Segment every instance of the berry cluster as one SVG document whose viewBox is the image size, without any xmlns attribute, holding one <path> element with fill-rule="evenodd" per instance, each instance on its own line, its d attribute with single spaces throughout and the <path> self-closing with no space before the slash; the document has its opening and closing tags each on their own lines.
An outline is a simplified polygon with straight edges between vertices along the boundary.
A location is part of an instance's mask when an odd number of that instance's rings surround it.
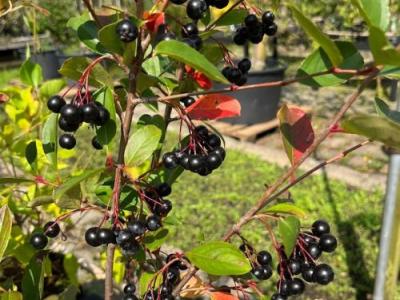
<svg viewBox="0 0 400 300">
<path fill-rule="evenodd" d="M 230 82 L 236 85 L 241 86 L 247 83 L 247 74 L 251 67 L 251 62 L 249 59 L 245 58 L 238 62 L 237 67 L 230 66 L 226 66 L 222 71 L 222 73 L 228 80 Z"/>
<path fill-rule="evenodd" d="M 245 18 L 244 22 L 244 26 L 239 27 L 234 35 L 233 40 L 236 45 L 244 45 L 248 41 L 254 44 L 260 43 L 263 39 L 264 35 L 271 36 L 275 35 L 278 29 L 277 25 L 274 21 L 275 17 L 271 11 L 267 11 L 263 13 L 261 23 L 255 14 L 250 14 Z"/>
<path fill-rule="evenodd" d="M 324 263 L 320 264 L 316 262 L 324 251 L 330 253 L 336 249 L 337 245 L 337 240 L 330 232 L 330 227 L 328 223 L 322 220 L 317 220 L 312 225 L 312 231 L 300 233 L 294 250 L 292 254 L 288 259 L 284 253 L 283 248 L 278 249 L 280 258 L 280 262 L 277 267 L 277 271 L 280 275 L 280 279 L 277 284 L 278 291 L 272 297 L 273 300 L 283 300 L 292 295 L 298 295 L 304 292 L 305 288 L 305 281 L 311 283 L 317 283 L 322 285 L 326 285 L 334 279 L 334 273 L 332 269 L 329 265 Z M 296 276 L 301 275 L 303 279 Z"/>
<path fill-rule="evenodd" d="M 43 228 L 43 233 L 39 232 L 34 233 L 32 234 L 30 239 L 30 243 L 34 248 L 39 250 L 43 249 L 47 246 L 48 242 L 48 238 L 53 238 L 57 237 L 60 232 L 60 229 L 59 224 L 53 221 L 50 221 L 45 224 Z"/>
<path fill-rule="evenodd" d="M 164 166 L 168 169 L 174 169 L 179 165 L 186 169 L 203 176 L 206 176 L 210 174 L 221 165 L 225 157 L 225 150 L 221 146 L 221 140 L 218 135 L 209 132 L 209 131 L 206 127 L 201 125 L 195 128 L 190 136 L 190 141 L 188 146 L 182 150 L 177 150 L 173 152 L 168 152 L 164 154 L 163 159 Z"/>
<path fill-rule="evenodd" d="M 248 258 L 252 266 L 251 273 L 259 280 L 265 280 L 269 279 L 272 275 L 272 257 L 269 252 L 265 250 L 261 251 L 257 254 L 252 246 L 251 246 L 246 242 L 239 246 L 239 248 Z"/>
<path fill-rule="evenodd" d="M 116 28 L 116 32 L 122 42 L 127 43 L 134 41 L 138 36 L 138 28 L 133 24 L 131 20 L 127 19 L 124 19 L 118 23 Z"/>
<path fill-rule="evenodd" d="M 180 254 L 169 254 L 166 258 L 165 265 L 160 271 L 163 277 L 161 285 L 157 288 L 151 287 L 145 294 L 143 300 L 154 300 L 158 299 L 163 300 L 173 300 L 174 298 L 172 295 L 173 288 L 177 285 L 180 279 L 180 272 L 188 269 L 187 264 L 188 259 Z"/>
<path fill-rule="evenodd" d="M 107 123 L 110 118 L 110 115 L 107 109 L 99 102 L 88 102 L 84 104 L 74 103 L 72 102 L 67 104 L 62 96 L 56 95 L 50 98 L 47 103 L 49 110 L 60 115 L 58 123 L 59 124 L 59 128 L 65 132 L 76 132 L 83 122 L 85 122 L 93 126 L 101 126 Z M 69 149 L 73 149 L 76 144 L 76 138 L 71 134 L 65 133 L 59 136 L 59 144 L 62 148 Z M 92 140 L 92 144 L 94 148 L 100 150 L 102 146 L 95 136 Z"/>
</svg>

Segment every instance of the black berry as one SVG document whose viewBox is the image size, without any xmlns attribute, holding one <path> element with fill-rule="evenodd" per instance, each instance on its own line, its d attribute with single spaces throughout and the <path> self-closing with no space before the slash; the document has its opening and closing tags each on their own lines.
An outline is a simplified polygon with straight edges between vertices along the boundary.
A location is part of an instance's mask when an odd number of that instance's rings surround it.
<svg viewBox="0 0 400 300">
<path fill-rule="evenodd" d="M 146 225 L 142 222 L 138 220 L 130 223 L 128 223 L 128 229 L 136 236 L 140 236 L 144 234 L 146 229 Z"/>
<path fill-rule="evenodd" d="M 293 275 L 297 275 L 301 273 L 301 268 L 302 264 L 300 260 L 298 259 L 290 259 L 287 265 L 290 271 Z"/>
<path fill-rule="evenodd" d="M 224 149 L 225 148 L 220 147 L 216 147 L 218 148 L 214 149 L 212 153 L 215 153 L 219 155 L 222 159 L 223 160 L 225 159 L 226 153 Z"/>
<path fill-rule="evenodd" d="M 305 285 L 303 281 L 299 278 L 294 278 L 294 279 L 290 281 L 290 285 L 289 287 L 291 296 L 292 295 L 298 295 L 302 293 L 303 293 L 304 289 L 305 289 Z"/>
<path fill-rule="evenodd" d="M 99 228 L 97 227 L 90 227 L 85 233 L 85 239 L 88 245 L 89 244 L 91 246 L 96 247 L 101 245 L 101 243 L 98 236 Z"/>
<path fill-rule="evenodd" d="M 98 237 L 100 243 L 103 244 L 115 243 L 115 237 L 114 232 L 110 229 L 104 228 L 100 228 L 97 233 L 97 237 Z"/>
<path fill-rule="evenodd" d="M 60 116 L 58 123 L 61 130 L 68 132 L 74 132 L 79 128 L 80 124 L 78 123 L 69 123 L 65 118 L 61 117 Z"/>
<path fill-rule="evenodd" d="M 203 0 L 189 0 L 187 4 L 186 10 L 188 17 L 194 20 L 198 20 L 198 19 L 202 18 L 203 14 L 205 13 L 207 9 L 207 5 L 205 1 Z"/>
<path fill-rule="evenodd" d="M 272 258 L 271 254 L 267 251 L 260 251 L 257 256 L 257 261 L 262 265 L 270 265 L 272 262 Z"/>
<path fill-rule="evenodd" d="M 320 236 L 319 245 L 319 247 L 322 251 L 327 252 L 332 252 L 336 249 L 337 245 L 337 239 L 332 235 L 327 233 Z"/>
<path fill-rule="evenodd" d="M 263 24 L 263 32 L 268 36 L 273 36 L 277 33 L 278 27 L 275 22 L 271 24 Z"/>
<path fill-rule="evenodd" d="M 172 190 L 170 185 L 167 183 L 163 183 L 157 187 L 157 193 L 162 197 L 164 197 L 170 195 Z"/>
<path fill-rule="evenodd" d="M 250 15 L 247 15 L 244 21 L 245 25 L 250 28 L 252 28 L 258 25 L 259 23 L 257 16 L 253 14 L 248 14 Z"/>
<path fill-rule="evenodd" d="M 269 279 L 272 275 L 272 269 L 268 266 L 258 266 L 252 270 L 253 275 L 258 279 L 261 280 L 265 280 Z"/>
<path fill-rule="evenodd" d="M 287 296 L 283 295 L 279 293 L 276 293 L 272 295 L 271 300 L 287 300 Z"/>
<path fill-rule="evenodd" d="M 127 284 L 124 288 L 124 290 L 123 290 L 125 294 L 134 294 L 136 290 L 136 289 L 135 285 L 131 284 Z"/>
<path fill-rule="evenodd" d="M 183 37 L 187 37 L 195 35 L 197 35 L 199 32 L 197 27 L 196 24 L 193 23 L 189 23 L 182 26 L 181 32 Z"/>
<path fill-rule="evenodd" d="M 164 166 L 168 169 L 172 169 L 177 167 L 178 163 L 176 157 L 173 152 L 169 152 L 164 154 L 163 159 Z"/>
<path fill-rule="evenodd" d="M 148 230 L 153 231 L 154 231 L 158 230 L 161 226 L 161 221 L 159 217 L 155 215 L 150 215 L 146 220 L 146 226 Z"/>
<path fill-rule="evenodd" d="M 58 224 L 58 223 L 51 221 L 45 224 L 43 229 L 44 231 L 44 233 L 47 237 L 54 238 L 60 233 L 60 228 Z"/>
<path fill-rule="evenodd" d="M 207 143 L 210 148 L 213 149 L 217 148 L 221 146 L 221 140 L 219 136 L 215 134 L 210 134 L 207 139 Z"/>
<path fill-rule="evenodd" d="M 126 43 L 134 41 L 137 38 L 138 34 L 138 29 L 130 20 L 126 19 L 121 21 L 117 24 L 117 26 L 116 31 L 121 41 Z"/>
<path fill-rule="evenodd" d="M 47 106 L 49 110 L 55 113 L 59 113 L 61 109 L 66 103 L 64 99 L 60 96 L 59 95 L 55 95 L 50 98 L 47 103 Z"/>
<path fill-rule="evenodd" d="M 310 256 L 314 259 L 318 259 L 322 253 L 321 249 L 319 248 L 318 244 L 314 243 L 310 243 L 306 248 L 306 250 Z"/>
<path fill-rule="evenodd" d="M 104 148 L 103 147 L 102 145 L 98 140 L 96 136 L 94 137 L 93 137 L 91 142 L 94 149 L 95 148 L 96 150 L 100 150 Z"/>
<path fill-rule="evenodd" d="M 216 169 L 217 168 L 222 164 L 222 160 L 220 156 L 217 154 L 212 152 L 212 153 L 209 154 L 206 159 L 207 167 L 212 170 Z"/>
<path fill-rule="evenodd" d="M 328 223 L 326 221 L 322 220 L 316 220 L 312 225 L 312 230 L 313 234 L 319 237 L 320 236 L 327 233 L 330 233 L 330 227 Z"/>
<path fill-rule="evenodd" d="M 83 121 L 89 123 L 94 123 L 99 117 L 99 111 L 97 106 L 91 103 L 87 103 L 81 107 L 81 112 L 83 117 Z"/>
<path fill-rule="evenodd" d="M 198 155 L 191 155 L 189 158 L 189 169 L 194 172 L 198 172 L 199 171 L 204 167 L 205 167 L 205 161 L 203 157 Z"/>
<path fill-rule="evenodd" d="M 132 241 L 134 237 L 131 231 L 127 229 L 124 229 L 119 231 L 117 236 L 116 239 L 117 244 L 122 246 L 123 244 L 127 245 Z"/>
<path fill-rule="evenodd" d="M 315 267 L 315 270 L 313 276 L 313 280 L 318 283 L 322 285 L 326 285 L 330 283 L 334 278 L 334 273 L 332 269 L 329 265 L 325 264 L 320 264 Z"/>
<path fill-rule="evenodd" d="M 108 110 L 105 108 L 101 106 L 97 106 L 98 113 L 98 117 L 94 120 L 94 124 L 98 126 L 102 126 L 106 124 L 110 118 L 110 114 Z"/>
<path fill-rule="evenodd" d="M 195 99 L 192 97 L 188 96 L 188 97 L 181 98 L 180 100 L 186 108 L 187 107 L 188 107 L 194 103 L 195 103 Z"/>
<path fill-rule="evenodd" d="M 313 278 L 315 271 L 315 266 L 307 263 L 302 265 L 302 269 L 301 273 L 304 280 L 308 282 L 314 282 L 314 276 Z"/>
<path fill-rule="evenodd" d="M 64 134 L 59 137 L 59 145 L 63 148 L 68 149 L 72 149 L 74 148 L 76 144 L 76 140 L 73 135 L 68 134 Z"/>
<path fill-rule="evenodd" d="M 68 123 L 73 124 L 78 124 L 82 122 L 82 116 L 79 109 L 73 105 L 71 104 L 67 104 L 63 106 L 60 111 L 61 117 L 65 119 Z"/>
<path fill-rule="evenodd" d="M 275 17 L 273 13 L 274 12 L 268 11 L 267 11 L 263 13 L 262 18 L 262 22 L 265 24 L 269 24 L 267 25 L 274 23 Z"/>
<path fill-rule="evenodd" d="M 48 240 L 48 239 L 44 234 L 40 233 L 33 233 L 30 239 L 30 243 L 34 248 L 39 250 L 43 249 L 47 246 Z"/>
<path fill-rule="evenodd" d="M 238 63 L 238 67 L 239 69 L 242 73 L 246 73 L 250 70 L 251 66 L 251 61 L 249 59 L 245 58 L 243 59 Z"/>
</svg>

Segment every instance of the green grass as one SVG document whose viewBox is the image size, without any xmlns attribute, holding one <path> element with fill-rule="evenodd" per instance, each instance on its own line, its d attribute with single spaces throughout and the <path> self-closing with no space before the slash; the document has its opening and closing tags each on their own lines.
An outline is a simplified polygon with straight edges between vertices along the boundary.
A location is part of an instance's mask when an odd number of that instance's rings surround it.
<svg viewBox="0 0 400 300">
<path fill-rule="evenodd" d="M 14 79 L 19 78 L 19 70 L 18 68 L 2 69 L 0 67 L 0 88 L 2 88 L 7 85 L 10 81 Z"/>
<path fill-rule="evenodd" d="M 368 294 L 372 293 L 375 265 L 378 248 L 378 240 L 381 211 L 381 202 L 383 195 L 381 191 L 369 192 L 352 189 L 337 181 L 327 179 L 323 176 L 312 176 L 291 190 L 291 196 L 297 205 L 305 209 L 309 215 L 302 223 L 306 227 L 319 218 L 324 218 L 332 224 L 333 232 L 338 235 L 339 243 L 338 250 L 332 255 L 324 254 L 321 260 L 329 263 L 336 269 L 336 278 L 333 284 L 324 287 L 308 288 L 310 292 L 305 295 L 303 299 L 366 299 Z M 233 222 L 237 221 L 243 213 L 255 203 L 264 189 L 264 184 L 270 184 L 278 177 L 282 170 L 255 157 L 231 149 L 223 166 L 209 177 L 202 177 L 188 172 L 183 175 L 174 186 L 171 198 L 174 204 L 174 214 L 182 221 L 183 225 L 175 229 L 169 241 L 171 245 L 187 250 L 204 240 L 210 240 L 219 239 Z M 246 226 L 243 235 L 255 245 L 256 249 L 261 250 L 268 246 L 268 236 L 261 225 L 254 221 Z M 265 292 L 271 296 L 271 291 Z"/>
</svg>

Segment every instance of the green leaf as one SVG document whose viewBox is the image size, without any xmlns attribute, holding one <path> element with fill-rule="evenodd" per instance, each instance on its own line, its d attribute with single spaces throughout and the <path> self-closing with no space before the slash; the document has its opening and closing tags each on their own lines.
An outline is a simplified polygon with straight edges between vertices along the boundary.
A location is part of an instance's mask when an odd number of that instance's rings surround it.
<svg viewBox="0 0 400 300">
<path fill-rule="evenodd" d="M 73 57 L 66 60 L 60 69 L 59 73 L 66 77 L 77 81 L 81 76 L 83 72 L 88 66 L 92 61 L 91 59 L 84 57 Z M 92 69 L 91 74 L 89 78 L 89 83 L 94 86 L 98 87 L 102 87 L 105 85 L 111 87 L 113 86 L 113 81 L 109 74 L 100 64 L 96 64 L 94 68 Z"/>
<path fill-rule="evenodd" d="M 339 66 L 342 62 L 343 58 L 339 50 L 334 42 L 326 35 L 308 18 L 294 5 L 287 6 L 290 8 L 293 14 L 297 21 L 305 32 L 311 38 L 322 47 L 327 54 L 333 66 Z"/>
<path fill-rule="evenodd" d="M 1 207 L 0 212 L 0 260 L 1 260 L 7 247 L 8 243 L 10 239 L 12 226 L 12 218 L 11 213 L 7 205 L 5 205 Z"/>
<path fill-rule="evenodd" d="M 376 1 L 372 0 L 350 0 L 358 9 L 363 18 L 371 28 L 371 26 L 377 27 L 384 31 L 386 31 L 388 27 L 390 19 L 389 0 L 380 0 Z"/>
<path fill-rule="evenodd" d="M 169 233 L 168 229 L 164 228 L 162 228 L 154 232 L 150 232 L 145 236 L 144 241 L 146 248 L 151 251 L 154 251 L 160 248 L 163 244 L 167 238 Z"/>
<path fill-rule="evenodd" d="M 112 142 L 115 136 L 117 128 L 116 117 L 116 112 L 114 99 L 112 91 L 109 87 L 105 87 L 100 90 L 101 91 L 94 96 L 95 100 L 103 104 L 103 106 L 107 109 L 110 114 L 110 118 L 107 123 L 100 127 L 96 129 L 96 133 L 98 141 L 103 145 L 110 145 Z"/>
<path fill-rule="evenodd" d="M 233 10 L 224 15 L 214 24 L 217 26 L 226 26 L 239 24 L 243 22 L 244 18 L 248 15 L 248 11 L 245 9 L 237 9 Z"/>
<path fill-rule="evenodd" d="M 141 273 L 139 281 L 139 287 L 140 295 L 144 295 L 148 288 L 151 281 L 153 282 L 152 286 L 156 288 L 160 286 L 162 282 L 162 274 L 161 276 L 157 276 L 157 278 L 153 280 L 153 279 L 156 274 L 157 273 L 143 271 L 145 272 L 143 272 Z"/>
<path fill-rule="evenodd" d="M 341 128 L 343 128 L 345 132 L 350 133 L 356 134 L 370 138 L 370 139 L 382 142 L 387 145 L 397 148 L 400 148 L 400 125 L 392 121 L 387 119 L 387 117 L 357 114 L 349 117 L 345 119 L 341 122 Z"/>
<path fill-rule="evenodd" d="M 206 46 L 208 47 L 203 47 L 201 50 L 201 52 L 209 61 L 215 65 L 216 65 L 221 61 L 224 56 L 224 52 L 219 45 L 214 43 L 215 44 L 210 44 Z"/>
<path fill-rule="evenodd" d="M 54 200 L 52 196 L 41 196 L 34 198 L 31 202 L 29 206 L 30 207 L 35 207 L 49 204 L 54 203 Z"/>
<path fill-rule="evenodd" d="M 76 31 L 78 37 L 81 42 L 85 44 L 88 48 L 95 52 L 102 54 L 106 52 L 105 48 L 101 45 L 99 40 L 97 36 L 98 36 L 97 27 L 96 23 L 90 19 L 90 16 L 88 12 L 82 13 L 82 15 L 70 18 L 67 23 L 67 27 L 69 27 Z"/>
<path fill-rule="evenodd" d="M 205 243 L 197 247 L 186 253 L 187 256 L 195 266 L 209 274 L 221 276 L 226 275 L 240 275 L 248 273 L 251 269 L 250 262 L 242 252 L 234 246 L 226 242 L 218 241 L 214 241 Z"/>
<path fill-rule="evenodd" d="M 24 178 L 20 178 L 4 177 L 0 177 L 0 184 L 12 184 L 29 183 L 33 183 L 36 182 L 32 179 Z"/>
<path fill-rule="evenodd" d="M 29 142 L 26 147 L 25 150 L 25 157 L 30 166 L 31 166 L 32 170 L 36 171 L 37 169 L 37 164 L 38 152 L 36 140 L 32 140 L 34 141 Z"/>
<path fill-rule="evenodd" d="M 390 79 L 400 80 L 400 67 L 387 65 L 380 71 L 379 75 L 382 76 L 384 76 Z"/>
<path fill-rule="evenodd" d="M 162 132 L 157 126 L 153 125 L 148 125 L 139 128 L 133 133 L 129 139 L 126 149 L 125 154 L 125 162 L 127 166 L 138 166 L 145 162 L 153 153 L 157 149 L 162 133 Z"/>
<path fill-rule="evenodd" d="M 51 114 L 46 121 L 43 126 L 42 133 L 42 144 L 43 150 L 55 170 L 57 170 L 57 139 L 58 123 L 58 119 L 57 114 Z"/>
<path fill-rule="evenodd" d="M 143 69 L 145 70 L 147 74 L 157 77 L 161 75 L 163 70 L 162 70 L 159 56 L 153 56 L 144 61 L 144 62 L 142 65 Z"/>
<path fill-rule="evenodd" d="M 42 84 L 39 90 L 40 90 L 40 95 L 44 98 L 48 98 L 59 93 L 60 92 L 62 88 L 66 86 L 66 81 L 63 79 L 54 79 L 47 81 Z"/>
<path fill-rule="evenodd" d="M 29 58 L 21 65 L 20 70 L 20 78 L 23 83 L 34 87 L 37 88 L 40 83 L 43 79 L 42 69 L 40 65 L 32 62 Z"/>
<path fill-rule="evenodd" d="M 77 274 L 80 264 L 79 264 L 77 259 L 74 255 L 69 253 L 64 256 L 64 257 L 63 263 L 64 269 L 68 277 L 70 283 L 75 286 L 79 286 L 79 282 L 78 279 Z"/>
<path fill-rule="evenodd" d="M 394 122 L 395 123 L 400 124 L 400 112 L 398 111 L 391 110 L 386 102 L 378 98 L 376 98 L 375 101 L 375 106 L 378 114 L 385 117 L 389 120 Z"/>
<path fill-rule="evenodd" d="M 117 21 L 117 22 L 112 23 L 105 26 L 100 29 L 99 32 L 98 36 L 101 43 L 108 51 L 112 53 L 116 53 L 122 55 L 124 52 L 124 44 L 119 38 L 116 32 L 117 24 L 121 21 Z"/>
<path fill-rule="evenodd" d="M 78 185 L 83 181 L 91 177 L 101 173 L 104 171 L 104 168 L 100 168 L 98 169 L 92 170 L 88 170 L 77 176 L 70 177 L 70 178 L 66 180 L 63 184 L 56 188 L 54 192 L 54 197 L 55 199 L 59 199 L 66 193 L 70 190 Z"/>
<path fill-rule="evenodd" d="M 281 237 L 285 252 L 287 256 L 290 256 L 296 244 L 297 238 L 300 231 L 300 222 L 297 218 L 293 216 L 289 216 L 279 221 L 278 226 L 279 233 Z"/>
<path fill-rule="evenodd" d="M 304 218 L 306 215 L 305 211 L 297 206 L 293 204 L 289 203 L 280 203 L 269 207 L 263 211 L 264 213 L 281 214 L 290 214 L 296 216 L 300 218 Z"/>
<path fill-rule="evenodd" d="M 379 64 L 395 66 L 397 67 L 400 66 L 400 51 L 396 50 L 386 37 L 384 32 L 378 27 L 371 26 L 369 29 L 369 44 L 370 48 L 375 60 L 375 64 Z"/>
<path fill-rule="evenodd" d="M 333 66 L 326 52 L 320 47 L 319 47 L 303 61 L 297 73 L 298 78 L 308 75 L 325 71 L 330 70 Z M 345 41 L 337 41 L 335 43 L 344 58 L 343 62 L 339 67 L 343 69 L 360 69 L 364 66 L 364 62 L 363 58 L 353 43 Z M 319 76 L 302 80 L 301 83 L 315 87 L 330 86 L 340 85 L 352 76 L 348 74 L 329 74 L 327 75 Z"/>
<path fill-rule="evenodd" d="M 38 255 L 33 257 L 27 267 L 25 268 L 25 272 L 22 279 L 22 285 L 23 299 L 36 300 L 41 300 L 43 295 L 44 277 L 45 265 L 44 261 L 45 257 L 42 256 Z"/>
<path fill-rule="evenodd" d="M 216 66 L 209 61 L 200 53 L 186 44 L 182 42 L 174 40 L 170 40 L 168 41 L 163 41 L 158 44 L 155 49 L 155 53 L 168 56 L 178 61 L 190 66 L 206 75 L 209 79 L 217 81 L 224 83 L 228 83 L 227 79 L 223 76 Z"/>
<path fill-rule="evenodd" d="M 22 296 L 23 295 L 18 292 L 12 291 L 8 291 L 0 294 L 0 300 L 23 300 Z"/>
</svg>

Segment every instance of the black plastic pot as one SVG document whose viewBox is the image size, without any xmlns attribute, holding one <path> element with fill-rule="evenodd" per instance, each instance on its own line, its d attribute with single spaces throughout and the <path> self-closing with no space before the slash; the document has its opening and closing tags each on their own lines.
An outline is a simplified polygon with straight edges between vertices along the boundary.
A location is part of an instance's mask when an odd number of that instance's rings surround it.
<svg viewBox="0 0 400 300">
<path fill-rule="evenodd" d="M 234 124 L 245 124 L 250 125 L 268 121 L 275 118 L 278 110 L 281 96 L 281 87 L 274 87 L 270 88 L 258 88 L 239 91 L 230 94 L 240 102 L 241 106 L 241 114 L 239 117 L 223 119 L 225 121 Z M 248 79 L 247 84 L 253 84 L 265 82 L 269 82 L 283 80 L 285 71 L 288 67 L 281 63 L 275 63 L 271 66 L 268 66 L 265 70 L 261 71 L 251 72 L 248 75 Z"/>
<path fill-rule="evenodd" d="M 58 72 L 59 67 L 60 67 L 58 58 L 56 50 L 49 50 L 51 51 L 47 51 L 39 53 L 33 54 L 31 55 L 31 59 L 32 61 L 41 65 L 43 73 L 43 76 L 45 80 L 57 78 L 61 77 L 59 73 Z"/>
</svg>

